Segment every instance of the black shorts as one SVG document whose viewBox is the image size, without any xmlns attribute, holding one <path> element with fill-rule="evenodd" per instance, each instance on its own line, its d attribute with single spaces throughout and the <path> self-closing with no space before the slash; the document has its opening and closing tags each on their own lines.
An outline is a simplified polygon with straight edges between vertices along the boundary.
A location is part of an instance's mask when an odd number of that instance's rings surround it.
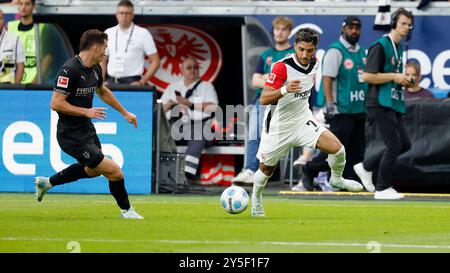
<svg viewBox="0 0 450 273">
<path fill-rule="evenodd" d="M 94 168 L 98 166 L 104 158 L 104 155 L 101 150 L 101 144 L 97 135 L 95 134 L 86 141 L 78 145 L 64 146 L 64 137 L 60 136 L 57 138 L 61 148 L 64 152 L 76 159 L 81 164 L 90 168 Z"/>
</svg>

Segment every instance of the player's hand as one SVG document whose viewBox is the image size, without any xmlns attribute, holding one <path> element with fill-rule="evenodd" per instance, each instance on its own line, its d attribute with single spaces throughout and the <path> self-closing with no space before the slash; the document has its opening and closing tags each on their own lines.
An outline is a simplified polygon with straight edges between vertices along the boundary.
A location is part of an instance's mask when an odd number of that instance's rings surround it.
<svg viewBox="0 0 450 273">
<path fill-rule="evenodd" d="M 105 110 L 108 108 L 100 107 L 94 107 L 87 110 L 86 117 L 93 119 L 92 118 L 103 120 L 106 118 L 106 114 Z"/>
<path fill-rule="evenodd" d="M 295 80 L 290 81 L 286 87 L 286 89 L 288 92 L 289 93 L 296 93 L 301 91 L 300 82 L 301 81 L 297 79 Z"/>
<path fill-rule="evenodd" d="M 395 75 L 394 82 L 398 84 L 406 87 L 410 87 L 411 83 L 409 76 L 405 75 L 407 74 L 398 73 Z"/>
<path fill-rule="evenodd" d="M 135 86 L 141 86 L 142 85 L 140 81 L 134 81 L 130 83 L 130 85 Z"/>
<path fill-rule="evenodd" d="M 133 125 L 136 129 L 138 125 L 137 121 L 137 119 L 136 115 L 130 112 L 128 112 L 124 115 L 125 118 L 129 123 L 133 124 Z"/>
</svg>

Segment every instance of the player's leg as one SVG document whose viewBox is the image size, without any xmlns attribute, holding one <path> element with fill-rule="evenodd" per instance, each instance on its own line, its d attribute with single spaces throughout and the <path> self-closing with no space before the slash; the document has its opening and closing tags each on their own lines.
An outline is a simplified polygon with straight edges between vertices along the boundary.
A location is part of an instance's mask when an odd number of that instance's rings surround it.
<svg viewBox="0 0 450 273">
<path fill-rule="evenodd" d="M 342 178 L 342 176 L 345 166 L 346 162 L 346 158 L 345 149 L 339 140 L 333 133 L 326 129 L 320 136 L 317 141 L 316 147 L 322 151 L 328 153 L 328 163 L 330 167 L 331 172 L 330 183 L 332 187 L 350 191 L 354 192 L 358 192 L 363 190 L 362 185 L 356 181 Z"/>
<path fill-rule="evenodd" d="M 88 172 L 94 172 L 99 173 L 103 175 L 108 179 L 109 183 L 109 188 L 112 195 L 115 199 L 117 203 L 121 210 L 122 216 L 124 218 L 144 219 L 143 217 L 136 213 L 136 212 L 129 202 L 128 194 L 126 190 L 125 185 L 123 173 L 119 166 L 112 160 L 108 157 L 104 157 L 102 161 L 98 165 L 93 168 L 88 168 Z"/>
<path fill-rule="evenodd" d="M 89 171 L 86 165 L 92 164 L 97 166 L 103 158 L 103 154 L 101 153 L 94 138 L 81 145 L 76 147 L 72 146 L 67 147 L 63 146 L 61 147 L 64 152 L 76 159 L 78 163 L 73 164 L 59 172 L 49 178 L 40 176 L 35 178 L 35 196 L 38 201 L 42 201 L 43 197 L 48 190 L 56 186 L 74 182 L 80 179 L 99 176 L 101 174 L 94 171 Z"/>
<path fill-rule="evenodd" d="M 276 165 L 272 166 L 268 166 L 261 162 L 259 168 L 255 173 L 253 177 L 253 181 L 252 202 L 252 215 L 257 217 L 261 217 L 265 216 L 262 199 L 262 193 L 264 189 L 267 182 L 272 175 L 275 169 L 276 169 Z"/>
<path fill-rule="evenodd" d="M 313 189 L 313 179 L 321 172 L 330 170 L 327 160 L 328 154 L 322 151 L 317 155 L 311 161 L 307 163 L 301 168 L 302 174 L 302 180 L 304 187 L 312 191 Z M 334 117 L 328 120 L 330 126 L 329 130 L 341 141 L 344 142 L 350 138 L 350 134 L 352 127 L 349 121 L 349 117 L 345 115 L 335 115 Z"/>
<path fill-rule="evenodd" d="M 287 154 L 292 147 L 290 135 L 268 135 L 265 131 L 261 135 L 261 143 L 257 154 L 260 164 L 258 169 L 253 176 L 252 206 L 252 215 L 259 217 L 265 216 L 262 200 L 262 194 L 267 182 L 272 175 L 280 159 Z"/>
</svg>

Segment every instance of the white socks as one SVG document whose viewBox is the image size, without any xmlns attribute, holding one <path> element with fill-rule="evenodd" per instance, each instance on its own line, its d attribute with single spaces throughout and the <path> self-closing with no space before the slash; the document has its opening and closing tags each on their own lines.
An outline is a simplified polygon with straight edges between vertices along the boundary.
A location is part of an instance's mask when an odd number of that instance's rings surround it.
<svg viewBox="0 0 450 273">
<path fill-rule="evenodd" d="M 253 194 L 258 195 L 260 195 L 264 189 L 265 186 L 270 176 L 266 176 L 259 168 L 255 173 L 253 177 L 254 181 L 253 186 Z"/>
<path fill-rule="evenodd" d="M 342 175 L 345 167 L 346 161 L 346 155 L 344 146 L 342 145 L 341 149 L 336 153 L 334 154 L 329 154 L 328 157 L 328 163 L 330 167 L 331 171 L 331 175 L 335 180 L 339 180 L 342 179 Z"/>
</svg>

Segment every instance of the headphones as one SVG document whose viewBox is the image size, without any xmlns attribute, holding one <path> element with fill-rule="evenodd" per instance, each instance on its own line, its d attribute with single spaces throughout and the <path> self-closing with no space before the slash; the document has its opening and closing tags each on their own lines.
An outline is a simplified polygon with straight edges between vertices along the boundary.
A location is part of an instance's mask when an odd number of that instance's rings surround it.
<svg viewBox="0 0 450 273">
<path fill-rule="evenodd" d="M 412 13 L 403 8 L 399 8 L 392 14 L 391 19 L 391 29 L 395 29 L 397 26 L 397 22 L 401 14 L 405 15 L 405 13 L 413 15 L 412 14 Z M 409 29 L 412 30 L 414 29 L 414 18 L 412 15 L 412 24 Z"/>
</svg>

